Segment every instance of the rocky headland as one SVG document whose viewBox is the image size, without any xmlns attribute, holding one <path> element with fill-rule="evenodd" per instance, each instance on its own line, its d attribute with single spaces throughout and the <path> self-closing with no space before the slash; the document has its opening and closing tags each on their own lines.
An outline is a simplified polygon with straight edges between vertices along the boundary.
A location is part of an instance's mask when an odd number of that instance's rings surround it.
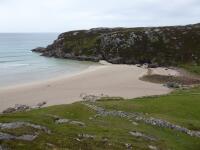
<svg viewBox="0 0 200 150">
<path fill-rule="evenodd" d="M 118 64 L 143 64 L 145 63 L 161 65 L 171 65 L 175 66 L 179 64 L 190 63 L 199 64 L 200 60 L 200 24 L 192 24 L 194 25 L 178 26 L 155 27 L 121 28 L 95 28 L 88 30 L 84 30 L 72 31 L 60 34 L 57 40 L 53 41 L 55 42 L 45 48 L 40 47 L 32 50 L 34 52 L 40 52 L 44 56 L 60 58 L 65 58 L 79 60 L 97 61 L 101 60 L 105 60 L 111 63 Z"/>
</svg>

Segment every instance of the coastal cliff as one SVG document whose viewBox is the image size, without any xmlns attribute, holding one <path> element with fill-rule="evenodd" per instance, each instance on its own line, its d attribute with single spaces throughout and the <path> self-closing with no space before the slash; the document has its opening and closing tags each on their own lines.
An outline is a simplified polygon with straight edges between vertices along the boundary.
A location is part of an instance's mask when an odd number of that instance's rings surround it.
<svg viewBox="0 0 200 150">
<path fill-rule="evenodd" d="M 128 64 L 147 63 L 163 65 L 176 65 L 185 63 L 189 63 L 200 64 L 200 24 L 192 24 L 194 25 L 178 26 L 156 27 L 126 28 L 95 28 L 88 30 L 81 30 L 73 31 L 62 33 L 54 43 L 44 48 L 39 47 L 31 51 L 42 53 L 43 56 L 71 59 L 79 60 L 98 61 L 103 59 L 111 63 L 118 64 Z"/>
</svg>

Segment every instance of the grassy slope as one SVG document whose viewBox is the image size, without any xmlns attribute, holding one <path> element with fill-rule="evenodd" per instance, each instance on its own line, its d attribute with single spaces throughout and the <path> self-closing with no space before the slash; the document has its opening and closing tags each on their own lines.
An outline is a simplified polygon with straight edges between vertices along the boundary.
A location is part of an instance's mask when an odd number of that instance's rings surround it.
<svg viewBox="0 0 200 150">
<path fill-rule="evenodd" d="M 7 115 L 0 115 L 0 122 L 21 121 L 27 121 L 46 126 L 52 131 L 51 136 L 43 133 L 33 142 L 13 141 L 0 141 L 0 144 L 9 146 L 14 149 L 33 149 L 52 149 L 45 143 L 50 143 L 54 145 L 54 149 L 79 149 L 80 147 L 83 149 L 125 149 L 123 142 L 124 143 L 132 143 L 134 149 L 148 149 L 148 145 L 155 145 L 161 149 L 189 150 L 198 150 L 200 146 L 200 139 L 167 129 L 150 126 L 140 123 L 137 127 L 127 120 L 116 117 L 100 117 L 90 120 L 89 118 L 94 116 L 96 113 L 79 102 L 69 105 L 54 106 L 24 113 L 19 113 Z M 114 109 L 123 110 L 129 112 L 139 112 L 148 113 L 147 115 L 167 120 L 194 130 L 196 129 L 200 130 L 200 94 L 200 88 L 183 91 L 178 91 L 166 96 L 146 98 L 140 98 L 132 100 L 125 100 L 99 101 L 97 104 L 107 108 L 108 109 Z M 51 117 L 48 117 L 49 114 L 61 116 L 61 117 L 80 121 L 86 123 L 86 127 L 82 127 L 71 125 L 57 125 Z M 136 131 L 134 130 L 143 132 L 149 135 L 153 135 L 160 140 L 155 142 L 147 141 L 141 138 L 137 138 L 133 137 L 128 134 L 129 131 Z M 97 136 L 94 140 L 83 140 L 81 143 L 74 139 L 81 133 L 85 133 Z M 22 133 L 29 133 L 34 131 L 27 128 L 22 129 L 5 131 L 19 135 Z M 109 142 L 103 142 L 102 137 L 107 137 Z"/>
<path fill-rule="evenodd" d="M 191 73 L 198 75 L 200 75 L 200 66 L 199 65 L 187 64 L 184 64 L 180 65 L 180 67 L 186 70 Z"/>
</svg>

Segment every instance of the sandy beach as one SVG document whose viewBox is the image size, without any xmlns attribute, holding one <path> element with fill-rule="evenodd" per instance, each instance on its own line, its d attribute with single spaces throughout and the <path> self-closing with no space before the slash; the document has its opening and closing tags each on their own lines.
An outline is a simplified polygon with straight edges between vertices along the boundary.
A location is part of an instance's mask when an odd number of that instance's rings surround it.
<svg viewBox="0 0 200 150">
<path fill-rule="evenodd" d="M 72 103 L 81 100 L 80 95 L 84 93 L 98 95 L 102 94 L 110 96 L 114 96 L 128 98 L 133 98 L 145 96 L 168 94 L 171 90 L 167 88 L 160 84 L 157 84 L 146 82 L 139 80 L 140 77 L 146 74 L 148 70 L 144 68 L 138 67 L 134 65 L 108 65 L 97 66 L 86 70 L 78 74 L 70 76 L 64 76 L 49 80 L 20 85 L 10 87 L 2 88 L 0 90 L 0 111 L 4 110 L 9 107 L 13 106 L 17 104 L 35 105 L 38 103 L 45 101 L 47 102 L 47 106 Z M 175 70 L 166 70 L 163 68 L 158 68 L 152 71 L 158 74 L 176 74 Z"/>
</svg>

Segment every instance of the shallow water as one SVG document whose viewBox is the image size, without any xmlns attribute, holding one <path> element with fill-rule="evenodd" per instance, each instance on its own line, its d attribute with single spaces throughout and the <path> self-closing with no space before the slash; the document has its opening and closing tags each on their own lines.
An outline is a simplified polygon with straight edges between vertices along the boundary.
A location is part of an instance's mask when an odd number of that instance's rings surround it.
<svg viewBox="0 0 200 150">
<path fill-rule="evenodd" d="M 96 65 L 95 63 L 87 62 L 74 61 L 74 60 L 59 59 L 43 57 L 36 53 L 31 53 L 31 49 L 41 46 L 46 46 L 51 43 L 57 38 L 58 34 L 56 33 L 20 33 L 0 33 L 0 87 L 26 83 L 40 80 L 44 80 L 48 79 L 65 74 L 69 75 L 80 72 L 85 69 L 92 65 Z"/>
</svg>

